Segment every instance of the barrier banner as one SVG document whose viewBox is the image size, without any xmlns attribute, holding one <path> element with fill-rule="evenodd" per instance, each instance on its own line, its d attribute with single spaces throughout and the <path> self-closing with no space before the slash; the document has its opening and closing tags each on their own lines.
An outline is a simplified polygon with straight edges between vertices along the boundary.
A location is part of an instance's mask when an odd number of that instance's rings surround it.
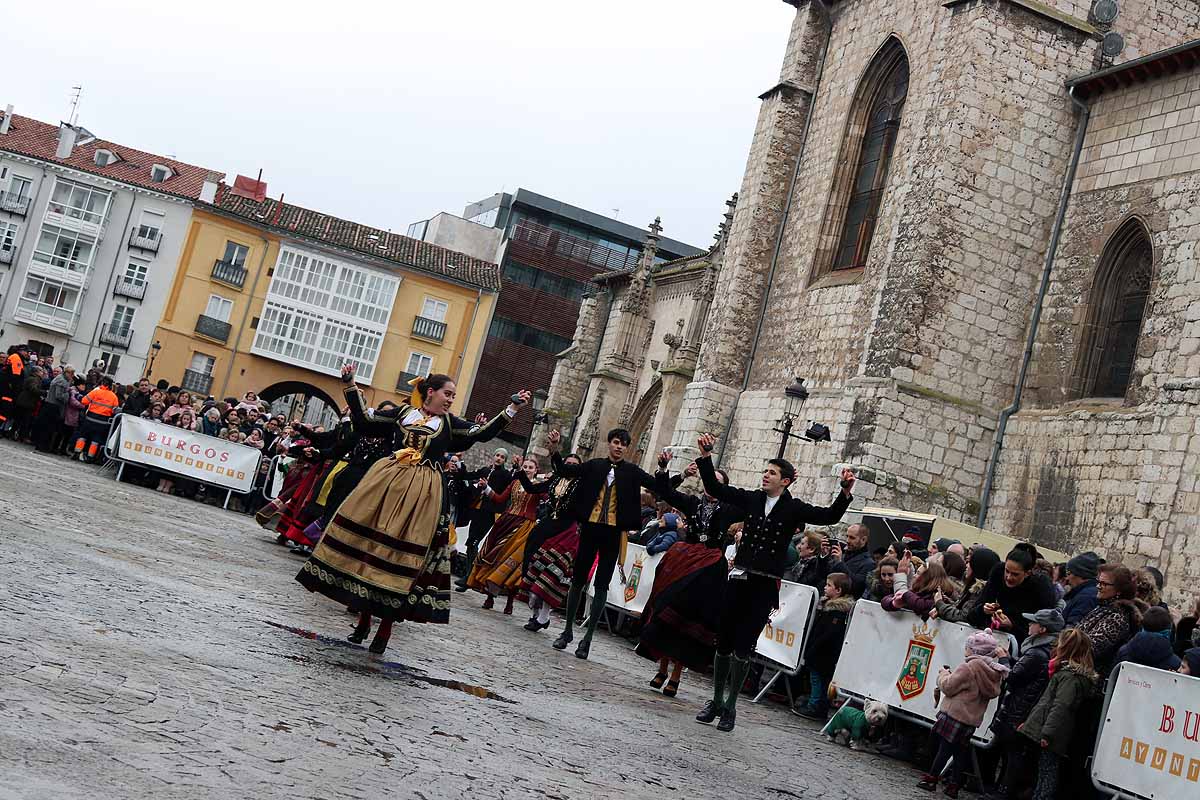
<svg viewBox="0 0 1200 800">
<path fill-rule="evenodd" d="M 627 547 L 625 560 L 614 573 L 610 582 L 606 605 L 630 615 L 640 616 L 643 612 L 652 590 L 656 566 L 662 555 L 647 555 L 645 546 L 629 543 Z M 593 586 L 588 583 L 588 596 L 594 596 Z"/>
<path fill-rule="evenodd" d="M 758 655 L 779 665 L 789 672 L 794 672 L 799 668 L 818 602 L 817 590 L 810 586 L 782 580 L 780 588 L 780 607 L 772 613 L 771 617 L 756 645 L 755 651 Z"/>
<path fill-rule="evenodd" d="M 108 441 L 108 449 L 115 458 L 243 493 L 251 492 L 259 467 L 261 452 L 254 448 L 142 418 L 122 415 L 114 426 Z"/>
<path fill-rule="evenodd" d="M 1093 757 L 1091 778 L 1098 789 L 1153 800 L 1200 797 L 1200 678 L 1124 662 L 1110 676 L 1105 710 Z"/>
<path fill-rule="evenodd" d="M 888 613 L 877 603 L 859 599 L 853 611 L 833 680 L 841 693 L 860 699 L 871 699 L 884 702 L 903 715 L 933 725 L 937 712 L 933 696 L 938 672 L 944 666 L 954 669 L 964 662 L 966 639 L 978 631 L 970 626 L 938 620 L 924 621 L 914 613 L 904 611 Z M 990 744 L 993 737 L 990 726 L 999 701 L 993 699 L 989 704 L 983 722 L 972 737 L 974 743 L 985 746 Z"/>
</svg>

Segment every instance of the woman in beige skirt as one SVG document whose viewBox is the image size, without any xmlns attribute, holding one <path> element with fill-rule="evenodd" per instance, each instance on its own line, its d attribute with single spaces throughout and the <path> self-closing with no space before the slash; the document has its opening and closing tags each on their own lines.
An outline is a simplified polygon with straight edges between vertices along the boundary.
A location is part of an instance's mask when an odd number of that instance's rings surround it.
<svg viewBox="0 0 1200 800">
<path fill-rule="evenodd" d="M 320 541 L 296 578 L 303 586 L 359 611 L 360 620 L 349 640 L 361 643 L 370 632 L 372 616 L 382 620 L 370 647 L 372 653 L 382 653 L 386 648 L 394 620 L 448 624 L 450 603 L 449 516 L 441 465 L 447 453 L 458 452 L 497 436 L 531 396 L 525 389 L 513 396 L 514 402 L 487 423 L 473 423 L 448 412 L 457 392 L 452 378 L 437 373 L 417 380 L 410 402 L 402 405 L 395 419 L 394 453 L 377 461 L 332 516 Z M 342 379 L 353 382 L 353 369 L 345 369 Z M 347 387 L 347 395 L 359 391 L 352 385 Z"/>
</svg>

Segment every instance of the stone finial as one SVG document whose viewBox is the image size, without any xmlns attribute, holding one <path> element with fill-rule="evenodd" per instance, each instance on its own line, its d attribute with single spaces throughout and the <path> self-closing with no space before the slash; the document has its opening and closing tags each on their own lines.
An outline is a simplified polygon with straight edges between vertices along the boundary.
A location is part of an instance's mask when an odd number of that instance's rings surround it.
<svg viewBox="0 0 1200 800">
<path fill-rule="evenodd" d="M 650 234 L 648 238 L 652 237 L 656 240 L 660 238 L 661 231 L 663 230 L 661 223 L 661 217 L 657 216 L 649 226 Z"/>
</svg>

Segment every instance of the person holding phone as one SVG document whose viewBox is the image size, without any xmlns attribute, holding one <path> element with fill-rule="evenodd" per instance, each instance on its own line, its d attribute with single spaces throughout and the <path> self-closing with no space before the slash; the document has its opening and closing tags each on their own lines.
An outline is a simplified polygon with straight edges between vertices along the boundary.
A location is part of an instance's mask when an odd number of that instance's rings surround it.
<svg viewBox="0 0 1200 800">
<path fill-rule="evenodd" d="M 741 541 L 736 552 L 717 629 L 716 654 L 714 660 L 714 696 L 696 717 L 698 722 L 709 723 L 720 717 L 719 730 L 730 731 L 735 727 L 737 697 L 750 666 L 750 654 L 770 615 L 779 602 L 778 585 L 787 564 L 787 552 L 793 535 L 807 524 L 830 525 L 839 521 L 851 503 L 855 474 L 846 468 L 841 475 L 841 489 L 831 506 L 817 507 L 792 497 L 787 490 L 796 477 L 795 467 L 783 459 L 771 459 L 764 468 L 760 490 L 749 490 L 731 487 L 718 480 L 711 458 L 716 438 L 706 433 L 697 440 L 702 454 L 697 460 L 698 470 L 706 492 L 726 504 L 742 509 L 746 516 Z"/>
<path fill-rule="evenodd" d="M 489 421 L 476 424 L 450 413 L 456 394 L 456 384 L 449 375 L 435 374 L 417 379 L 408 402 L 401 404 L 391 426 L 393 453 L 375 462 L 333 515 L 319 543 L 296 577 L 308 590 L 318 592 L 361 613 L 351 641 L 362 642 L 370 630 L 373 616 L 382 620 L 369 650 L 380 654 L 386 649 L 394 620 L 448 624 L 450 616 L 449 506 L 442 470 L 445 455 L 495 438 L 530 400 L 530 392 L 523 390 L 514 395 L 513 402 Z M 352 384 L 346 387 L 348 397 L 359 390 Z"/>
</svg>

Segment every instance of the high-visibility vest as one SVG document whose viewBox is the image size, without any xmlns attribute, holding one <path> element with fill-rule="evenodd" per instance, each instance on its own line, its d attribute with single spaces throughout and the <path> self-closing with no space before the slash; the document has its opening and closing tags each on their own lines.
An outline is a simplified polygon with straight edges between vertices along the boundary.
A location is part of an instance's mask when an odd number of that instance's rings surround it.
<svg viewBox="0 0 1200 800">
<path fill-rule="evenodd" d="M 94 416 L 109 417 L 114 415 L 119 405 L 119 400 L 114 392 L 102 386 L 98 386 L 86 395 L 81 401 L 87 408 L 88 412 Z"/>
</svg>

